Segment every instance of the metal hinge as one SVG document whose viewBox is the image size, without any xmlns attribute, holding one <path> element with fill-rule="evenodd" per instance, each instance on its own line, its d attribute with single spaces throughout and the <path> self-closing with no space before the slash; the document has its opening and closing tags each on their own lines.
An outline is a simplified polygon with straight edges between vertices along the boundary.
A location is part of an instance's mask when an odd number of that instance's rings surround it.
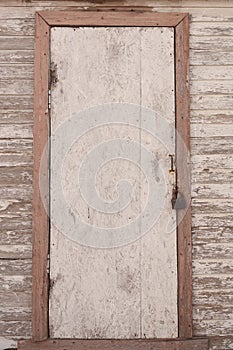
<svg viewBox="0 0 233 350">
<path fill-rule="evenodd" d="M 51 273 L 50 272 L 50 256 L 48 253 L 47 260 L 47 265 L 46 270 L 47 268 L 47 274 Z"/>
<path fill-rule="evenodd" d="M 49 89 L 48 92 L 48 108 L 50 111 L 51 107 L 51 89 Z"/>
</svg>

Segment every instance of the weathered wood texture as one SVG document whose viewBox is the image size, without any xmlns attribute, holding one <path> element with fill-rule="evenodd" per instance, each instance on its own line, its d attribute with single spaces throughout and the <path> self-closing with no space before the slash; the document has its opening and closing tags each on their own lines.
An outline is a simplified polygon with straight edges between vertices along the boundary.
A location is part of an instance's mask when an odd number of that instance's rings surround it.
<svg viewBox="0 0 233 350">
<path fill-rule="evenodd" d="M 70 210 L 79 212 L 83 221 L 96 227 L 104 225 L 110 229 L 116 225 L 124 232 L 124 223 L 130 224 L 131 217 L 137 215 L 141 216 L 140 206 L 146 205 L 145 196 L 149 192 L 141 179 L 142 175 L 139 170 L 129 165 L 127 161 L 132 155 L 124 152 L 126 164 L 116 160 L 117 170 L 111 159 L 108 170 L 104 167 L 96 182 L 97 191 L 114 200 L 108 188 L 120 178 L 134 180 L 135 186 L 142 185 L 141 194 L 132 193 L 129 210 L 108 216 L 100 213 L 90 201 L 83 200 L 76 189 L 73 168 L 78 169 L 80 163 L 86 159 L 86 152 L 98 146 L 100 142 L 107 142 L 98 165 L 106 163 L 107 150 L 112 148 L 107 141 L 128 137 L 139 145 L 135 154 L 136 161 L 146 174 L 145 163 L 145 154 L 141 149 L 146 145 L 153 154 L 163 161 L 164 177 L 166 184 L 166 200 L 160 220 L 144 236 L 141 221 L 137 224 L 142 238 L 124 247 L 100 250 L 75 244 L 56 229 L 57 199 L 53 191 L 55 187 L 57 171 L 51 167 L 51 201 L 52 223 L 51 227 L 50 272 L 53 286 L 50 295 L 50 334 L 52 338 L 169 338 L 178 337 L 177 314 L 177 276 L 176 229 L 167 235 L 167 218 L 176 221 L 176 215 L 171 206 L 172 179 L 169 173 L 170 161 L 165 148 L 161 150 L 154 136 L 150 137 L 129 127 L 126 135 L 123 126 L 116 127 L 109 122 L 108 128 L 104 129 L 101 133 L 97 130 L 89 131 L 84 141 L 80 142 L 73 146 L 65 161 L 64 184 L 64 192 L 71 203 Z M 163 112 L 163 116 L 173 125 L 173 134 L 168 133 L 166 140 L 171 146 L 171 152 L 175 154 L 174 61 L 174 28 L 99 28 L 53 28 L 51 35 L 51 60 L 57 64 L 58 83 L 52 87 L 51 102 L 51 133 L 55 133 L 56 127 L 67 120 L 67 109 L 71 115 L 94 105 L 119 102 L 140 104 Z M 147 124 L 143 113 L 137 117 L 136 128 L 142 125 L 146 128 Z M 56 154 L 53 141 L 51 147 L 52 165 Z M 70 60 L 68 65 L 62 65 L 67 56 Z M 70 86 L 79 86 L 78 90 L 70 91 Z M 86 84 L 87 76 L 92 80 L 92 85 Z M 64 147 L 64 137 L 59 142 Z M 153 211 L 156 211 L 156 203 L 153 203 Z M 97 41 L 98 47 L 91 51 Z M 158 124 L 160 119 L 154 116 Z M 182 296 L 182 304 L 186 298 Z M 141 202 L 138 207 L 138 197 Z M 74 310 L 74 300 L 77 306 Z M 93 53 L 87 56 L 87 52 Z"/>
<path fill-rule="evenodd" d="M 49 349 L 53 350 L 63 350 L 67 349 L 72 350 L 134 350 L 176 350 L 208 350 L 208 340 L 204 339 L 197 339 L 193 340 L 186 340 L 180 341 L 170 340 L 166 341 L 140 340 L 135 341 L 133 340 L 97 340 L 99 341 L 91 340 L 49 340 L 45 342 L 35 343 L 28 341 L 20 341 L 18 350 L 37 350 L 41 349 L 45 350 Z"/>
<path fill-rule="evenodd" d="M 188 205 L 185 209 L 177 211 L 177 218 L 178 222 L 177 233 L 178 257 L 178 267 L 179 309 L 179 336 L 184 337 L 192 337 L 192 289 L 186 286 L 192 286 L 192 269 L 191 252 L 192 248 L 191 227 L 191 222 L 190 173 L 190 160 L 189 156 L 190 148 L 190 116 L 189 72 L 189 19 L 187 15 L 184 20 L 175 27 L 176 43 L 176 118 L 176 128 L 178 135 L 176 143 L 176 157 L 177 179 L 177 185 L 181 194 L 185 196 Z"/>
<path fill-rule="evenodd" d="M 228 189 L 233 179 L 232 164 L 229 160 L 229 167 L 222 168 L 223 163 L 227 165 L 228 156 L 231 152 L 233 115 L 232 110 L 232 101 L 233 51 L 232 47 L 233 7 L 232 1 L 224 0 L 220 1 L 191 0 L 179 1 L 135 0 L 115 1 L 102 1 L 102 7 L 123 5 L 123 9 L 127 6 L 151 6 L 156 11 L 190 12 L 191 22 L 190 28 L 192 48 L 190 52 L 190 77 L 192 101 L 191 106 L 191 154 L 199 157 L 196 165 L 192 156 L 192 180 L 194 197 L 193 206 L 195 215 L 206 213 L 205 217 L 196 217 L 193 227 L 194 275 L 194 336 L 203 335 L 213 331 L 226 336 L 219 338 L 211 338 L 210 345 L 211 350 L 224 350 L 233 348 L 232 328 L 230 321 L 222 323 L 220 331 L 218 317 L 232 319 L 233 291 L 229 277 L 232 273 L 233 228 L 230 213 L 232 194 Z M 0 34 L 1 38 L 0 59 L 0 138 L 7 142 L 15 156 L 7 160 L 7 166 L 1 166 L 0 187 L 0 199 L 18 201 L 18 205 L 24 207 L 26 202 L 31 202 L 31 156 L 27 150 L 24 158 L 25 144 L 17 142 L 19 138 L 32 140 L 33 108 L 33 90 L 29 81 L 33 81 L 33 39 L 35 10 L 46 10 L 47 8 L 59 10 L 69 9 L 80 9 L 84 6 L 88 7 L 101 7 L 101 1 L 36 1 L 26 2 L 15 0 L 1 0 L 0 5 Z M 6 260 L 31 258 L 31 224 L 28 220 L 27 227 L 22 223 L 26 220 L 18 216 L 12 221 L 13 212 L 5 220 L 6 228 L 1 228 L 1 250 Z M 22 291 L 13 291 L 9 283 L 8 291 L 1 291 L 0 298 L 4 307 L 31 307 L 31 290 L 29 286 Z M 7 323 L 0 323 L 0 334 L 4 337 L 31 337 L 30 322 L 22 320 L 24 327 L 20 326 L 21 321 L 16 321 L 12 314 L 12 320 Z M 7 97 L 2 90 L 2 81 L 9 87 L 17 86 L 19 78 L 26 81 L 31 90 L 25 96 L 14 90 Z M 208 277 L 203 288 L 203 274 Z M 21 153 L 19 162 L 16 166 L 16 157 Z M 198 101 L 204 97 L 204 103 Z M 210 306 L 214 312 L 208 312 Z M 210 157 L 219 155 L 218 159 Z M 210 284 L 211 279 L 216 285 Z M 15 144 L 17 151 L 13 151 Z M 15 269 L 11 267 L 12 274 Z M 204 322 L 203 312 L 206 316 Z M 219 214 L 225 214 L 225 218 Z"/>
<path fill-rule="evenodd" d="M 36 85 L 34 91 L 34 108 L 35 112 L 33 141 L 34 145 L 33 149 L 34 153 L 33 182 L 33 214 L 32 231 L 33 246 L 32 259 L 32 276 L 33 280 L 32 299 L 33 305 L 32 316 L 35 321 L 32 324 L 32 337 L 34 341 L 46 339 L 48 336 L 48 330 L 46 326 L 48 323 L 48 307 L 46 297 L 40 298 L 41 295 L 47 296 L 48 290 L 47 258 L 49 247 L 48 239 L 49 221 L 45 207 L 45 205 L 48 209 L 48 195 L 49 191 L 48 184 L 48 169 L 42 167 L 42 161 L 43 153 L 46 152 L 45 157 L 48 164 L 48 150 L 46 151 L 49 133 L 48 94 L 43 92 L 48 91 L 49 77 L 49 27 L 37 13 L 36 16 L 35 50 L 37 54 L 35 56 L 35 79 Z M 46 195 L 42 198 L 41 187 L 42 185 Z"/>
</svg>

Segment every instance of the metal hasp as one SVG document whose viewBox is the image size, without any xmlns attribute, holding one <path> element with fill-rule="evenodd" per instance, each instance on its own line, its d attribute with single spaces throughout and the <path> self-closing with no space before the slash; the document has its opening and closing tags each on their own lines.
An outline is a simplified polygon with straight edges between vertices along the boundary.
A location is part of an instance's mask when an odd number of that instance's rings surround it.
<svg viewBox="0 0 233 350">
<path fill-rule="evenodd" d="M 172 209 L 177 209 L 175 210 L 181 209 L 185 209 L 186 207 L 186 203 L 185 199 L 183 195 L 179 193 L 178 188 L 177 186 L 173 188 L 172 195 L 171 204 L 172 202 Z"/>
</svg>

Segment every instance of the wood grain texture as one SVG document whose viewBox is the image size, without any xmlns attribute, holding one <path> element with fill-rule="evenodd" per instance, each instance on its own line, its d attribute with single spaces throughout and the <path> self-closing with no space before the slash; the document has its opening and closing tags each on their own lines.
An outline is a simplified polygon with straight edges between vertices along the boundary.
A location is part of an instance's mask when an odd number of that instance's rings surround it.
<svg viewBox="0 0 233 350">
<path fill-rule="evenodd" d="M 202 65 L 203 66 L 207 66 L 205 67 L 216 65 L 220 67 L 220 66 L 229 65 L 233 65 L 233 52 L 229 52 L 210 50 L 203 50 L 199 49 L 201 50 L 191 50 L 190 55 L 190 64 L 193 66 L 201 66 L 198 68 L 203 69 Z"/>
<path fill-rule="evenodd" d="M 159 231 L 157 226 L 139 241 L 122 248 L 101 251 L 75 245 L 57 232 L 55 227 L 51 226 L 51 278 L 53 282 L 50 298 L 50 327 L 53 337 L 93 337 L 111 338 L 156 337 L 177 336 L 177 314 L 176 241 L 175 231 L 170 235 L 166 235 L 167 216 L 176 218 L 170 204 L 171 192 L 167 196 L 164 218 Z M 52 131 L 64 120 L 64 109 L 73 113 L 94 104 L 116 102 L 139 103 L 141 86 L 141 104 L 159 110 L 169 122 L 174 124 L 174 51 L 173 47 L 174 37 L 172 29 L 146 28 L 142 30 L 138 28 L 103 28 L 67 29 L 53 28 L 52 33 L 52 61 L 57 63 L 58 82 L 52 89 Z M 160 151 L 154 140 L 145 135 L 141 139 L 142 145 L 146 144 L 167 161 L 165 171 L 168 175 L 166 179 L 167 188 L 171 191 L 169 171 L 170 162 L 166 150 Z M 65 168 L 72 169 L 74 158 L 76 167 L 94 140 L 101 142 L 93 131 L 91 141 L 86 136 L 85 149 L 78 147 Z M 75 40 L 78 62 L 63 66 L 63 52 L 73 57 L 74 51 L 73 44 Z M 74 194 L 73 182 L 70 170 L 65 177 L 67 179 L 64 190 Z M 114 137 L 114 128 L 110 125 L 104 134 L 104 140 Z M 105 222 L 96 213 L 92 214 L 94 222 L 98 226 Z M 88 209 L 85 201 L 79 208 L 84 220 Z M 79 86 L 72 98 L 72 105 L 70 101 L 70 84 Z M 139 133 L 135 135 L 129 127 L 128 136 L 139 142 Z M 86 53 L 92 52 L 93 42 L 98 41 L 99 46 L 92 55 Z M 86 84 L 86 76 L 91 76 L 92 84 Z M 120 224 L 120 215 L 116 215 L 114 223 Z M 76 300 L 77 312 L 73 310 L 73 300 Z M 125 136 L 120 127 L 117 136 Z M 103 176 L 97 188 L 108 178 Z M 132 207 L 132 211 L 130 216 L 134 215 L 136 203 Z M 61 104 L 61 87 L 63 98 L 66 104 Z M 134 178 L 139 182 L 139 175 L 137 171 Z M 75 196 L 75 206 L 81 200 Z M 103 318 L 103 309 L 109 310 Z M 156 258 L 153 251 L 161 252 Z M 123 213 L 122 218 L 128 220 L 128 216 Z M 95 92 L 101 87 L 101 95 Z M 156 46 L 151 44 L 153 38 L 156 42 Z M 132 169 L 129 166 L 127 179 Z M 159 266 L 164 265 L 162 274 Z M 128 45 L 134 37 L 134 44 Z M 106 42 L 111 44 L 106 50 Z M 162 81 L 166 73 L 166 83 Z M 163 53 L 163 61 L 159 60 Z M 114 75 L 114 83 L 110 79 Z M 53 187 L 53 171 L 51 184 Z M 111 177 L 115 176 L 112 170 Z M 78 280 L 84 281 L 81 285 Z M 67 300 L 64 304 L 65 294 Z M 114 314 L 117 307 L 118 313 Z M 168 282 L 171 288 L 167 288 Z"/>
<path fill-rule="evenodd" d="M 21 49 L 30 51 L 33 47 L 34 43 L 34 41 L 33 37 L 29 37 L 27 36 L 23 37 L 15 36 L 17 37 L 9 36 L 0 36 L 0 44 L 1 50 L 21 50 Z"/>
<path fill-rule="evenodd" d="M 14 321 L 0 321 L 0 331 L 2 336 L 4 337 L 8 337 L 8 338 L 13 336 L 14 340 L 19 339 L 20 339 L 23 337 L 26 339 L 30 339 L 31 333 L 31 322 L 29 321 L 16 321 L 12 320 Z"/>
<path fill-rule="evenodd" d="M 177 177 L 177 185 L 180 193 L 184 195 L 187 205 L 186 209 L 181 209 L 177 211 L 178 228 L 177 232 L 178 248 L 178 298 L 179 320 L 179 337 L 192 337 L 192 274 L 191 219 L 190 190 L 190 175 L 189 162 L 190 140 L 189 102 L 189 19 L 187 15 L 184 20 L 175 28 L 176 41 L 176 128 L 178 133 L 176 149 Z"/>
<path fill-rule="evenodd" d="M 28 95 L 31 93 L 33 85 L 33 82 L 30 80 L 0 80 L 0 94 L 3 95 L 5 94 L 10 95 L 18 95 L 16 94 L 24 95 Z"/>
<path fill-rule="evenodd" d="M 199 123 L 208 124 L 214 124 L 214 126 L 218 125 L 216 126 L 223 128 L 223 125 L 230 124 L 231 126 L 233 118 L 233 115 L 231 110 L 220 110 L 220 109 L 216 111 L 214 110 L 197 110 L 191 111 L 191 120 L 192 124 L 201 124 Z M 224 136 L 224 133 L 223 135 L 220 136 Z M 208 127 L 212 125 L 207 126 Z M 228 127 L 224 128 L 227 129 L 227 128 Z M 218 134 L 214 135 L 217 136 L 217 135 Z"/>
<path fill-rule="evenodd" d="M 8 21 L 9 27 L 4 29 L 6 38 L 9 34 L 14 36 L 14 43 L 25 20 L 24 37 L 31 35 L 33 29 L 25 19 L 30 19 L 33 23 L 35 11 L 48 9 L 65 10 L 77 10 L 86 5 L 90 10 L 98 7 L 103 9 L 108 5 L 108 9 L 121 4 L 125 8 L 128 4 L 128 9 L 133 8 L 137 5 L 150 5 L 153 11 L 189 12 L 193 34 L 200 32 L 202 36 L 211 35 L 221 31 L 221 26 L 225 37 L 227 26 L 231 31 L 232 25 L 232 3 L 228 1 L 210 1 L 206 2 L 202 1 L 149 1 L 139 0 L 121 1 L 98 3 L 78 1 L 35 1 L 25 3 L 17 0 L 5 1 L 0 2 L 1 8 L 0 12 L 1 24 L 6 20 L 14 19 L 14 23 Z M 192 123 L 204 122 L 203 128 L 204 132 L 192 144 L 196 143 L 195 150 L 192 146 L 192 153 L 210 154 L 219 153 L 221 147 L 222 155 L 226 158 L 230 151 L 231 142 L 227 145 L 227 137 L 222 145 L 220 139 L 214 144 L 214 137 L 228 135 L 232 139 L 232 135 L 227 128 L 232 124 L 231 109 L 220 109 L 216 104 L 217 110 L 204 109 L 200 110 L 191 110 L 191 119 Z M 204 49 L 200 46 L 197 50 L 190 49 L 190 64 L 191 81 L 198 80 L 201 85 L 203 80 L 225 80 L 227 85 L 231 79 L 233 72 L 232 51 Z M 232 183 L 232 169 L 223 169 L 218 168 L 206 170 L 198 166 L 192 169 L 192 182 L 202 184 L 214 183 L 218 186 L 201 190 L 200 204 L 211 194 L 213 199 L 209 199 L 208 205 L 209 209 L 212 201 L 215 206 L 215 214 L 224 207 L 218 203 L 218 210 L 215 204 L 215 196 L 227 204 L 229 199 L 227 183 Z M 1 72 L 6 79 L 10 78 L 31 79 L 33 64 L 33 42 L 30 50 L 25 51 L 23 45 L 23 39 L 19 50 L 6 49 L 0 51 Z M 197 246 L 212 243 L 208 250 L 216 253 L 220 260 L 225 250 L 229 259 L 232 254 L 232 247 L 226 251 L 223 244 L 219 247 L 219 243 L 227 243 L 232 242 L 232 227 L 227 227 L 226 221 L 222 227 L 216 219 L 215 226 L 193 227 L 193 245 Z M 10 189 L 1 192 L 4 196 L 8 193 L 14 200 L 14 191 L 23 201 L 30 196 L 30 187 L 28 187 L 28 194 L 17 187 L 18 183 L 25 183 L 23 168 L 8 167 L 1 170 L 0 182 L 5 186 L 11 185 Z M 213 290 L 208 293 L 204 291 L 199 292 L 195 290 L 194 295 L 194 303 L 232 305 L 232 290 Z M 16 110 L 13 103 L 16 96 L 12 96 L 12 110 L 0 110 L 0 123 L 7 124 L 29 123 L 33 120 L 32 113 L 32 108 L 25 111 L 19 104 Z M 23 253 L 23 246 L 27 240 L 30 245 L 30 228 L 24 236 L 24 230 L 13 230 L 2 231 L 0 236 L 4 245 L 18 244 Z M 22 292 L 0 292 L 1 303 L 17 307 L 20 303 L 27 303 L 30 299 L 30 290 Z M 232 336 L 211 338 L 210 345 L 211 350 L 220 350 L 232 349 L 233 345 Z M 9 329 L 7 337 L 15 337 L 15 328 L 8 324 Z M 25 324 L 21 335 L 30 334 L 30 324 Z M 25 167 L 28 184 L 30 186 L 31 170 Z M 216 37 L 216 45 L 221 45 L 221 41 Z M 204 259 L 205 249 L 202 254 L 200 250 L 200 258 Z M 213 265 L 209 264 L 209 271 L 212 271 Z M 25 63 L 29 64 L 30 68 L 26 70 Z M 210 135 L 211 139 L 205 139 L 206 135 Z M 201 318 L 197 318 L 195 322 L 200 322 Z M 8 137 L 14 134 L 11 130 Z M 197 195 L 194 201 L 199 201 Z M 22 129 L 19 135 L 23 135 Z M 193 138 L 193 130 L 190 134 Z M 199 212 L 203 212 L 200 206 Z M 205 328 L 208 329 L 208 322 Z M 227 323 L 224 328 L 227 330 Z"/>
<path fill-rule="evenodd" d="M 233 75 L 233 66 L 231 65 L 217 65 L 213 64 L 216 62 L 212 61 L 212 65 L 207 66 L 203 65 L 197 66 L 193 66 L 190 71 L 190 74 L 191 80 L 232 80 L 228 78 Z M 216 109 L 221 110 L 221 106 Z M 192 108 L 192 102 L 191 104 L 191 110 Z M 212 107 L 208 109 L 214 109 Z M 226 110 L 228 109 L 226 108 L 222 108 Z"/>
<path fill-rule="evenodd" d="M 23 110 L 15 110 L 17 111 L 11 110 L 7 110 L 1 109 L 0 112 L 0 124 L 27 124 L 32 125 L 33 121 L 33 111 L 31 110 L 27 111 Z M 12 137 L 7 137 L 4 135 L 3 134 L 2 138 L 14 138 Z M 32 131 L 31 133 L 31 139 L 32 137 Z"/>
<path fill-rule="evenodd" d="M 48 291 L 47 261 L 48 251 L 48 240 L 49 224 L 48 219 L 41 196 L 40 187 L 40 175 L 41 171 L 40 166 L 42 155 L 48 140 L 49 131 L 48 108 L 48 97 L 47 93 L 49 81 L 48 73 L 49 69 L 49 25 L 36 13 L 35 62 L 35 78 L 34 101 L 34 112 L 35 116 L 34 123 L 34 158 L 33 181 L 33 236 L 32 275 L 33 280 L 32 301 L 32 338 L 36 341 L 45 340 L 48 336 L 48 303 L 47 299 Z M 43 188 L 48 190 L 48 169 L 44 168 L 42 177 Z M 48 197 L 45 203 L 48 203 Z"/>
<path fill-rule="evenodd" d="M 228 350 L 232 349 L 233 345 L 233 337 L 231 336 L 225 336 L 220 337 L 210 337 L 209 340 L 209 349 L 212 350 Z"/>
<path fill-rule="evenodd" d="M 19 307 L 30 308 L 31 310 L 31 293 L 30 289 L 27 291 L 20 291 L 18 292 L 9 290 L 7 291 L 1 291 L 0 295 L 2 308 L 3 307 L 9 308 L 12 307 L 16 308 Z M 11 334 L 12 338 L 14 335 L 15 334 Z M 25 331 L 27 331 L 26 328 Z"/>
<path fill-rule="evenodd" d="M 207 125 L 204 120 L 200 121 L 200 123 L 193 124 L 191 127 L 192 128 L 193 138 L 200 137 L 206 138 L 207 137 L 215 137 L 213 138 L 220 137 L 231 137 L 232 135 L 233 130 L 232 123 L 230 123 L 227 127 L 225 123 L 221 124 L 220 121 L 215 123 L 213 122 L 210 126 L 209 124 Z M 229 123 L 232 119 L 232 117 L 230 116 L 228 116 Z"/>
<path fill-rule="evenodd" d="M 19 50 L 15 49 L 14 42 L 10 47 L 6 44 L 7 49 L 0 51 L 0 63 L 6 64 L 13 63 L 13 64 L 24 63 L 22 64 L 28 63 L 32 64 L 34 59 L 33 44 L 35 43 L 30 41 L 30 50 L 25 50 L 24 45 L 24 40 L 21 40 L 21 45 Z M 17 41 L 17 38 L 14 40 Z M 13 45 L 13 49 L 11 49 L 12 47 Z M 7 41 L 7 39 L 4 40 Z"/>
<path fill-rule="evenodd" d="M 11 307 L 7 308 L 3 307 L 0 307 L 0 322 L 3 321 L 7 322 L 14 321 L 30 321 L 31 319 L 31 307 L 25 308 L 19 306 L 18 308 Z"/>
<path fill-rule="evenodd" d="M 208 350 L 208 340 L 204 339 L 194 339 L 192 340 L 173 340 L 167 341 L 139 340 L 135 341 L 131 340 L 123 340 L 119 341 L 115 340 L 83 340 L 49 340 L 45 342 L 35 343 L 28 341 L 19 341 L 19 345 L 18 350 L 37 350 L 41 349 L 45 350 L 49 349 L 53 350 L 64 350 L 68 348 L 70 350 L 113 350 L 117 349 L 122 350 L 128 349 L 127 350 L 135 349 L 133 350 L 184 350 Z"/>
<path fill-rule="evenodd" d="M 233 146 L 230 141 L 231 141 L 231 136 L 222 136 L 218 135 L 220 136 L 206 137 L 202 138 L 202 137 L 193 138 L 191 141 L 192 154 L 195 155 L 221 155 L 219 154 L 225 155 L 229 154 L 230 156 L 233 152 Z M 218 125 L 216 125 L 217 129 Z M 222 127 L 222 125 L 219 126 Z M 226 125 L 225 128 L 227 127 Z"/>
<path fill-rule="evenodd" d="M 198 9 L 203 8 L 203 0 L 198 0 L 194 2 L 193 0 L 183 0 L 182 4 L 175 2 L 171 0 L 161 0 L 156 2 L 157 7 L 161 9 L 169 7 L 170 8 L 183 7 L 190 7 L 190 9 Z M 26 6 L 36 6 L 40 3 L 40 6 L 57 6 L 55 7 L 67 5 L 67 2 L 64 0 L 45 0 L 38 2 L 38 0 L 33 0 Z M 102 0 L 92 0 L 86 1 L 78 0 L 80 1 L 73 0 L 69 1 L 70 6 L 90 6 L 94 4 L 98 6 L 106 6 L 106 2 Z M 233 5 L 226 0 L 222 0 L 221 7 L 215 0 L 211 0 L 206 4 L 205 8 L 209 9 L 210 8 L 217 9 L 222 8 L 224 9 L 231 8 Z M 135 6 L 135 0 L 111 0 L 110 5 L 115 7 L 116 6 L 124 6 L 126 5 L 131 6 Z M 137 3 L 138 6 L 155 6 L 154 0 L 138 0 Z M 22 6 L 22 3 L 18 3 L 17 0 L 10 0 L 11 6 L 18 6 L 18 7 Z M 5 2 L 2 2 L 1 5 L 2 7 L 7 6 Z"/>
<path fill-rule="evenodd" d="M 0 95 L 0 105 L 1 105 L 3 109 L 7 110 L 31 110 L 33 107 L 33 98 L 32 94 L 31 96 L 25 95 L 27 96 L 21 95 L 16 95 L 18 96 L 12 95 Z"/>
<path fill-rule="evenodd" d="M 178 13 L 167 13 L 159 14 L 161 13 L 141 12 L 110 12 L 106 13 L 104 12 L 90 11 L 86 12 L 72 11 L 41 11 L 40 14 L 50 26 L 54 25 L 59 26 L 134 26 L 132 27 L 139 26 L 144 27 L 148 26 L 163 27 L 165 26 L 172 27 L 176 26 L 182 20 L 186 14 Z"/>
<path fill-rule="evenodd" d="M 34 68 L 32 64 L 15 64 L 17 65 L 10 64 L 0 65 L 0 75 L 1 79 L 28 79 L 33 80 L 33 78 Z M 32 93 L 32 88 L 31 91 Z"/>
<path fill-rule="evenodd" d="M 0 186 L 18 185 L 18 184 L 22 183 L 28 185 L 32 183 L 32 167 L 27 165 L 28 166 L 24 165 L 20 166 L 13 166 L 1 167 L 1 171 Z"/>
</svg>

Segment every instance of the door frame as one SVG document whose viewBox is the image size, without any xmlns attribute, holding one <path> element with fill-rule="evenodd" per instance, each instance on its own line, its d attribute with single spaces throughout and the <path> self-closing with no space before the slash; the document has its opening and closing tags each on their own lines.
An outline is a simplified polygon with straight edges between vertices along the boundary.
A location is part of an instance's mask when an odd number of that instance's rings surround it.
<svg viewBox="0 0 233 350">
<path fill-rule="evenodd" d="M 177 183 L 179 190 L 185 197 L 188 207 L 184 210 L 177 210 L 178 225 L 177 230 L 178 290 L 178 339 L 155 339 L 153 344 L 158 344 L 152 349 L 207 349 L 208 343 L 207 339 L 183 340 L 192 338 L 192 258 L 191 233 L 190 177 L 189 160 L 184 155 L 184 146 L 190 151 L 189 88 L 189 13 L 163 13 L 138 10 L 132 11 L 114 9 L 116 11 L 84 11 L 45 11 L 37 12 L 35 17 L 36 23 L 35 41 L 34 106 L 34 160 L 33 183 L 33 231 L 32 274 L 32 341 L 19 341 L 19 349 L 63 349 L 63 345 L 70 349 L 113 349 L 116 343 L 117 349 L 126 349 L 126 343 L 129 349 L 151 349 L 151 340 L 69 340 L 62 340 L 56 341 L 49 338 L 48 296 L 49 288 L 48 255 L 49 251 L 49 235 L 50 227 L 49 218 L 44 207 L 44 201 L 49 202 L 49 152 L 42 158 L 47 160 L 43 169 L 42 178 L 43 189 L 47 195 L 45 199 L 41 197 L 40 188 L 42 155 L 49 139 L 50 131 L 49 91 L 52 81 L 50 70 L 50 28 L 56 26 L 134 26 L 173 27 L 175 34 L 175 89 L 176 129 L 183 142 L 176 140 L 176 161 Z"/>
</svg>

